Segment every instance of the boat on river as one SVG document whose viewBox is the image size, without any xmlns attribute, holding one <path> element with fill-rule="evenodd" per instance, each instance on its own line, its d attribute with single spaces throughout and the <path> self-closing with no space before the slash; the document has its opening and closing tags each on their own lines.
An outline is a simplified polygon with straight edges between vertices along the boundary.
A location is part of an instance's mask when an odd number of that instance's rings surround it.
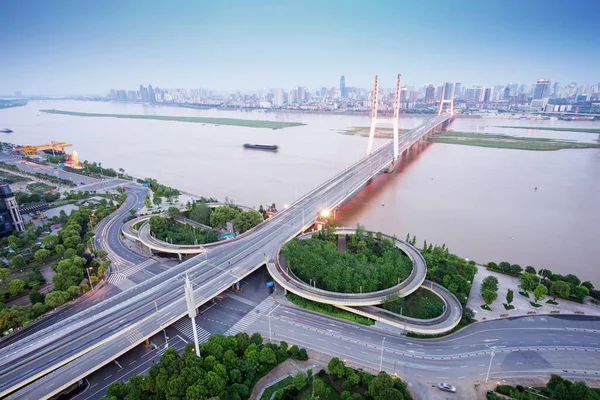
<svg viewBox="0 0 600 400">
<path fill-rule="evenodd" d="M 13 131 L 7 128 L 6 128 L 2 130 L 0 130 L 0 132 L 5 133 L 12 133 Z"/>
<path fill-rule="evenodd" d="M 275 145 L 255 144 L 244 144 L 244 148 L 249 149 L 253 149 L 271 151 L 277 151 L 279 146 Z"/>
</svg>

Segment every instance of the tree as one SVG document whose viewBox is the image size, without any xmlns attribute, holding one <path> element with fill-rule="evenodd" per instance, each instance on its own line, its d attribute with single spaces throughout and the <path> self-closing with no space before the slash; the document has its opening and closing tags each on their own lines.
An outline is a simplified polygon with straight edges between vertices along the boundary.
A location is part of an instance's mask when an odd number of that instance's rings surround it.
<svg viewBox="0 0 600 400">
<path fill-rule="evenodd" d="M 380 372 L 371 382 L 369 386 L 369 393 L 374 399 L 378 399 L 380 395 L 381 395 L 387 390 L 385 389 L 390 389 L 394 387 L 394 382 L 393 378 L 384 372 Z"/>
<path fill-rule="evenodd" d="M 519 276 L 520 288 L 525 292 L 534 290 L 538 284 L 539 280 L 538 279 L 535 275 L 529 273 L 525 273 Z"/>
<path fill-rule="evenodd" d="M 234 220 L 234 224 L 236 228 L 236 230 L 242 233 L 261 223 L 263 219 L 259 212 L 253 211 L 245 211 L 238 213 Z"/>
<path fill-rule="evenodd" d="M 37 303 L 44 303 L 45 298 L 44 294 L 43 294 L 38 291 L 34 290 L 29 293 L 29 299 L 31 304 L 34 305 Z"/>
<path fill-rule="evenodd" d="M 585 400 L 589 399 L 591 394 L 591 390 L 585 382 L 579 381 L 574 383 L 569 387 L 568 391 L 571 399 L 580 399 Z"/>
<path fill-rule="evenodd" d="M 328 369 L 331 374 L 337 376 L 338 379 L 341 379 L 345 374 L 345 365 L 343 361 L 336 357 L 333 357 L 328 364 Z"/>
<path fill-rule="evenodd" d="M 8 277 L 11 271 L 9 268 L 0 268 L 0 280 L 3 280 Z"/>
<path fill-rule="evenodd" d="M 511 264 L 505 261 L 499 263 L 498 267 L 502 272 L 506 273 L 510 273 L 511 269 Z"/>
<path fill-rule="evenodd" d="M 150 209 L 152 206 L 150 198 L 147 195 L 146 198 L 144 200 L 144 206 L 148 209 Z"/>
<path fill-rule="evenodd" d="M 69 300 L 70 296 L 68 292 L 59 290 L 55 290 L 48 293 L 45 298 L 45 303 L 49 308 L 54 308 L 63 304 Z"/>
<path fill-rule="evenodd" d="M 298 372 L 294 377 L 293 380 L 293 384 L 299 391 L 303 389 L 306 386 L 307 382 L 305 377 L 303 373 L 302 372 Z"/>
<path fill-rule="evenodd" d="M 511 304 L 514 298 L 514 292 L 510 289 L 508 289 L 506 296 L 506 298 L 507 304 Z"/>
<path fill-rule="evenodd" d="M 35 302 L 31 308 L 31 311 L 33 315 L 33 317 L 37 317 L 42 314 L 46 311 L 46 307 L 43 303 L 39 302 L 36 303 Z"/>
<path fill-rule="evenodd" d="M 50 250 L 54 250 L 54 247 L 59 244 L 59 237 L 55 235 L 49 235 L 43 239 L 43 242 L 46 249 Z"/>
<path fill-rule="evenodd" d="M 210 224 L 210 216 L 212 212 L 212 209 L 203 203 L 194 203 L 190 211 L 189 210 L 188 218 L 196 222 L 206 225 Z"/>
<path fill-rule="evenodd" d="M 583 286 L 576 286 L 573 291 L 574 296 L 581 301 L 587 296 L 589 295 L 589 291 L 587 287 Z"/>
<path fill-rule="evenodd" d="M 50 251 L 45 249 L 38 249 L 34 254 L 34 258 L 37 262 L 42 263 L 51 255 Z"/>
<path fill-rule="evenodd" d="M 540 269 L 538 272 L 539 275 L 547 279 L 549 279 L 551 278 L 553 274 L 551 270 L 547 269 Z"/>
<path fill-rule="evenodd" d="M 496 292 L 498 291 L 498 279 L 494 276 L 488 276 L 482 280 L 481 291 L 486 290 L 488 290 Z"/>
<path fill-rule="evenodd" d="M 276 356 L 274 352 L 271 348 L 263 347 L 260 352 L 259 355 L 259 362 L 266 364 L 276 364 L 277 360 Z"/>
<path fill-rule="evenodd" d="M 81 292 L 81 288 L 78 286 L 70 286 L 67 290 L 67 291 L 72 298 L 73 298 L 80 294 Z"/>
<path fill-rule="evenodd" d="M 525 272 L 528 273 L 530 273 L 536 275 L 536 271 L 534 267 L 530 266 L 528 266 L 525 268 Z"/>
<path fill-rule="evenodd" d="M 568 400 L 569 396 L 568 391 L 565 384 L 562 381 L 555 386 L 554 390 L 552 390 L 551 395 L 552 393 L 552 398 L 556 400 Z"/>
<path fill-rule="evenodd" d="M 124 399 L 127 395 L 128 392 L 126 384 L 120 381 L 116 381 L 111 384 L 110 385 L 107 389 L 106 395 L 109 396 L 113 396 L 118 399 Z"/>
<path fill-rule="evenodd" d="M 153 197 L 153 204 L 157 206 L 160 206 L 162 204 L 162 200 L 161 197 L 160 197 L 155 194 Z"/>
<path fill-rule="evenodd" d="M 14 279 L 10 281 L 8 286 L 8 290 L 12 296 L 17 296 L 23 293 L 25 289 L 26 285 L 26 284 L 23 280 L 19 279 Z"/>
<path fill-rule="evenodd" d="M 565 299 L 569 297 L 571 288 L 570 289 L 570 285 L 566 282 L 562 281 L 554 281 L 551 285 L 549 292 L 556 300 L 556 297 L 565 298 Z"/>
<path fill-rule="evenodd" d="M 521 273 L 522 272 L 522 268 L 521 266 L 517 264 L 512 264 L 510 268 L 510 272 L 515 275 L 517 275 Z"/>
<path fill-rule="evenodd" d="M 538 285 L 534 290 L 533 292 L 536 303 L 543 299 L 548 292 L 548 290 L 546 286 L 542 284 L 538 284 Z"/>
<path fill-rule="evenodd" d="M 180 211 L 177 207 L 169 207 L 167 211 L 169 218 L 174 219 L 180 216 L 181 212 Z"/>
<path fill-rule="evenodd" d="M 315 398 L 327 397 L 329 395 L 330 391 L 330 390 L 321 379 L 314 379 L 313 384 L 313 393 Z"/>
<path fill-rule="evenodd" d="M 220 206 L 213 211 L 210 216 L 210 227 L 224 227 L 227 222 L 235 220 L 235 219 L 241 211 L 238 207 L 225 206 Z"/>
<path fill-rule="evenodd" d="M 25 266 L 26 263 L 24 257 L 20 255 L 17 255 L 12 258 L 11 265 L 13 269 L 20 269 Z"/>
<path fill-rule="evenodd" d="M 491 290 L 482 290 L 481 293 L 481 295 L 487 305 L 489 305 L 494 301 L 496 300 L 498 296 L 497 292 L 495 292 Z"/>
<path fill-rule="evenodd" d="M 594 289 L 594 285 L 589 281 L 586 281 L 584 282 L 580 285 L 585 287 L 590 291 Z"/>
<path fill-rule="evenodd" d="M 62 256 L 65 252 L 65 247 L 61 244 L 59 244 L 55 246 L 54 250 L 57 255 Z"/>
</svg>

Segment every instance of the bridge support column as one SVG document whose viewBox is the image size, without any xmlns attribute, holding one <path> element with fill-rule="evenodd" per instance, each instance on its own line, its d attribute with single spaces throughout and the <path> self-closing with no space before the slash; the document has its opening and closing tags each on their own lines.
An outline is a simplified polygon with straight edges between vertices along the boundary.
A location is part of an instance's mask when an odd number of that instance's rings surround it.
<svg viewBox="0 0 600 400">
<path fill-rule="evenodd" d="M 375 78 L 372 97 L 372 104 L 371 125 L 368 142 L 367 151 L 367 155 L 371 154 L 373 145 L 375 130 L 377 124 L 378 90 L 378 77 L 376 74 Z"/>
</svg>

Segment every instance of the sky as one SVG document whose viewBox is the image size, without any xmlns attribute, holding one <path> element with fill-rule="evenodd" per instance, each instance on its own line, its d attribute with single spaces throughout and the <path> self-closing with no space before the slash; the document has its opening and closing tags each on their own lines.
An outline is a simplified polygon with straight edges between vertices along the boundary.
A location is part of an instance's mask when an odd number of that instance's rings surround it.
<svg viewBox="0 0 600 400">
<path fill-rule="evenodd" d="M 347 86 L 371 88 L 374 75 L 379 74 L 381 87 L 394 87 L 396 74 L 401 73 L 405 84 L 412 86 L 449 81 L 487 85 L 514 82 L 532 84 L 541 76 L 565 84 L 574 81 L 580 84 L 600 82 L 600 0 L 484 0 L 396 1 L 320 0 L 280 1 L 128 0 L 77 1 L 65 0 L 7 0 L 0 2 L 0 94 L 13 94 L 18 90 L 25 94 L 105 94 L 111 89 L 137 89 L 140 84 L 163 88 L 204 88 L 227 91 L 279 88 L 337 86 L 341 75 L 345 75 Z"/>
</svg>

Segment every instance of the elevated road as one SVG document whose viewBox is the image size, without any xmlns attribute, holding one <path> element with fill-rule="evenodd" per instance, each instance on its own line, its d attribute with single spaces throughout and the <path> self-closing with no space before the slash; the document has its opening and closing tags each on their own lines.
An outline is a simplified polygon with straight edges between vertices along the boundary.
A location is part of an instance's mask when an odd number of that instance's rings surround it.
<svg viewBox="0 0 600 400">
<path fill-rule="evenodd" d="M 331 178 L 298 200 L 288 208 L 244 234 L 191 259 L 89 309 L 0 350 L 0 397 L 13 393 L 9 398 L 44 399 L 56 393 L 112 360 L 187 313 L 183 297 L 183 274 L 187 273 L 193 281 L 197 306 L 208 301 L 265 263 L 282 243 L 300 232 L 315 219 L 318 212 L 331 209 L 342 203 L 358 191 L 375 176 L 389 167 L 393 157 L 393 144 L 388 143 Z M 423 125 L 404 134 L 399 142 L 400 154 L 433 130 L 438 129 L 451 119 L 452 115 L 442 115 L 433 118 Z"/>
</svg>

